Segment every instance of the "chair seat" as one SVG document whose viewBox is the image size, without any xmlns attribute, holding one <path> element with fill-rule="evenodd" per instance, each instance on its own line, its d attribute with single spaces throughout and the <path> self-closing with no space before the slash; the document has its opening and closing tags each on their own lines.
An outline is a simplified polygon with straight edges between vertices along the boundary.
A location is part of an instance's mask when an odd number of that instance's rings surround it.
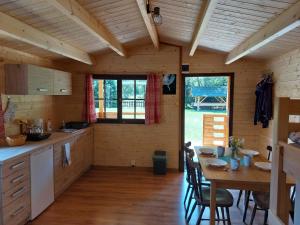
<svg viewBox="0 0 300 225">
<path fill-rule="evenodd" d="M 216 192 L 216 206 L 219 207 L 231 207 L 233 204 L 233 197 L 231 193 L 228 190 L 224 189 L 217 189 Z M 202 193 L 203 200 L 201 203 L 205 206 L 209 206 L 210 204 L 210 188 L 203 188 Z"/>
<path fill-rule="evenodd" d="M 269 209 L 270 193 L 262 192 L 255 192 L 255 191 L 252 193 L 254 202 L 258 205 L 258 207 L 262 209 L 267 210 Z"/>
</svg>

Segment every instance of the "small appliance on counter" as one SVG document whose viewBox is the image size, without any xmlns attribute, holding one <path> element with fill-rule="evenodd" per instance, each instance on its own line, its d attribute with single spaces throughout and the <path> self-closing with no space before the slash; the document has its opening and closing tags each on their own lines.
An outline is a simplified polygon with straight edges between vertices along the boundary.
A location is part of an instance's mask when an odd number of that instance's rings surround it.
<svg viewBox="0 0 300 225">
<path fill-rule="evenodd" d="M 28 120 L 18 120 L 17 122 L 20 126 L 20 132 L 21 134 L 27 136 L 26 141 L 39 141 L 44 140 L 50 137 L 51 135 L 51 133 L 49 132 L 49 126 L 51 129 L 51 123 L 49 119 L 47 123 L 47 132 L 45 132 L 44 125 L 44 120 L 42 119 L 35 119 L 37 120 L 33 120 L 32 122 Z"/>
<path fill-rule="evenodd" d="M 65 122 L 65 127 L 63 128 L 68 129 L 77 129 L 75 130 L 83 129 L 89 127 L 89 123 L 85 121 L 71 121 L 66 123 Z"/>
<path fill-rule="evenodd" d="M 50 137 L 51 135 L 51 133 L 26 133 L 27 139 L 25 140 L 30 141 L 39 141 L 44 140 Z"/>
</svg>

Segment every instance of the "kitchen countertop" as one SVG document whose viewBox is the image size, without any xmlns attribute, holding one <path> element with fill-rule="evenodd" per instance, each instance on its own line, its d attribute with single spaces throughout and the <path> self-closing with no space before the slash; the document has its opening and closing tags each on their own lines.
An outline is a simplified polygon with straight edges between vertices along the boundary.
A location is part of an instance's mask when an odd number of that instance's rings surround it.
<svg viewBox="0 0 300 225">
<path fill-rule="evenodd" d="M 26 143 L 25 145 L 13 147 L 6 146 L 0 147 L 0 165 L 2 165 L 5 161 L 10 160 L 16 157 L 17 157 L 34 152 L 34 151 L 49 145 L 52 145 L 56 143 L 73 137 L 83 133 L 87 131 L 87 130 L 92 128 L 84 128 L 86 129 L 81 129 L 72 133 L 57 132 L 53 132 L 51 136 L 47 139 L 42 141 L 37 141 L 33 142 L 31 141 Z"/>
</svg>

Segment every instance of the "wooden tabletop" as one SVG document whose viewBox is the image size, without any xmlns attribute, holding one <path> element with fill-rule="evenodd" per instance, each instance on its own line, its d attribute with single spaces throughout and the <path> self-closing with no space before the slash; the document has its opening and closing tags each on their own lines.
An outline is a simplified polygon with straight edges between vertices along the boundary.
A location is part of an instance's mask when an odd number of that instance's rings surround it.
<svg viewBox="0 0 300 225">
<path fill-rule="evenodd" d="M 270 191 L 271 175 L 271 171 L 265 171 L 258 168 L 253 164 L 256 162 L 267 162 L 268 160 L 263 157 L 259 155 L 253 157 L 252 162 L 250 167 L 240 166 L 239 169 L 234 171 L 230 169 L 229 163 L 225 168 L 213 168 L 207 165 L 206 160 L 211 157 L 201 155 L 197 150 L 196 153 L 203 172 L 204 177 L 211 182 L 210 195 L 210 225 L 215 225 L 216 198 L 216 192 L 217 188 L 236 189 L 242 190 L 261 191 L 268 192 Z M 287 186 L 291 187 L 295 182 L 291 179 L 287 179 Z M 287 200 L 290 194 L 290 188 L 287 188 L 285 194 Z M 240 156 L 242 161 L 243 156 Z M 288 205 L 288 202 L 285 203 Z"/>
<path fill-rule="evenodd" d="M 200 155 L 202 154 L 197 154 L 204 176 L 207 180 L 216 182 L 227 188 L 237 189 L 242 188 L 247 184 L 248 187 L 250 183 L 256 186 L 262 185 L 262 189 L 265 190 L 269 187 L 271 179 L 271 171 L 266 171 L 258 168 L 253 164 L 256 162 L 267 162 L 269 161 L 262 156 L 254 156 L 250 167 L 246 167 L 242 165 L 235 171 L 230 169 L 230 163 L 224 168 L 213 168 L 206 165 L 206 160 L 211 157 Z M 292 185 L 295 183 L 292 179 L 288 179 L 288 183 Z M 253 189 L 261 189 L 256 187 Z M 241 155 L 240 157 L 242 161 L 243 160 Z M 229 188 L 228 186 L 229 183 Z"/>
</svg>

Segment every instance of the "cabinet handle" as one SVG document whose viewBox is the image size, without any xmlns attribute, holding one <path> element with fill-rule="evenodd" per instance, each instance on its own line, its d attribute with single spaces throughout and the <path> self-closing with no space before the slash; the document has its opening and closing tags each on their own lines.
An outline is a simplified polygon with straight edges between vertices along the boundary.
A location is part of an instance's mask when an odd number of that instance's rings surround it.
<svg viewBox="0 0 300 225">
<path fill-rule="evenodd" d="M 25 162 L 23 161 L 21 162 L 11 166 L 10 168 L 13 170 L 18 168 L 25 164 Z"/>
<path fill-rule="evenodd" d="M 65 93 L 69 90 L 66 89 L 60 89 L 60 92 Z"/>
<path fill-rule="evenodd" d="M 22 188 L 21 188 L 12 194 L 11 193 L 11 197 L 15 198 L 16 197 L 23 193 L 25 189 L 23 186 Z"/>
<path fill-rule="evenodd" d="M 19 214 L 25 209 L 24 206 L 19 207 L 13 214 L 10 215 L 13 217 L 17 216 Z"/>
<path fill-rule="evenodd" d="M 11 180 L 11 183 L 15 183 L 23 179 L 24 178 L 24 174 L 21 175 Z"/>
<path fill-rule="evenodd" d="M 37 91 L 42 92 L 48 92 L 48 89 L 44 88 L 37 88 Z"/>
</svg>

